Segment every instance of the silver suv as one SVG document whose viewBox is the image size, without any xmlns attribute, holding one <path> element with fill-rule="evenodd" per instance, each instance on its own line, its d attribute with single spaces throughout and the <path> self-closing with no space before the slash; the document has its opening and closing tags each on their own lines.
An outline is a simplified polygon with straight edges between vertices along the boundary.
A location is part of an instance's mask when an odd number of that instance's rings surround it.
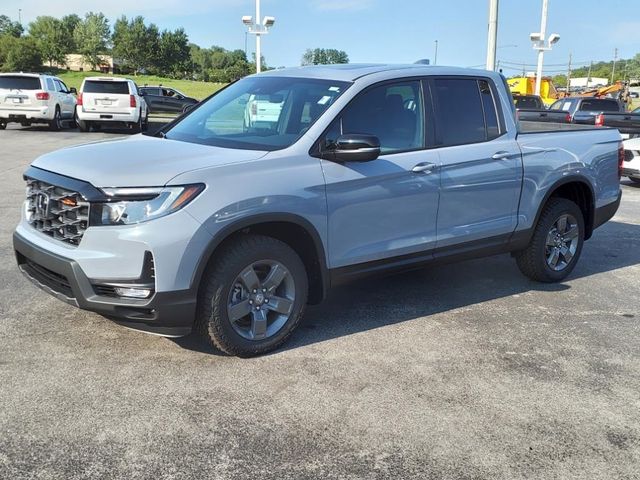
<svg viewBox="0 0 640 480">
<path fill-rule="evenodd" d="M 58 130 L 62 128 L 65 120 L 73 120 L 76 105 L 75 88 L 68 88 L 60 78 L 51 75 L 23 73 L 5 73 L 0 75 L 0 129 L 5 129 L 8 123 L 19 123 L 23 126 L 28 126 L 34 123 L 44 123 L 49 124 L 52 130 Z"/>
</svg>

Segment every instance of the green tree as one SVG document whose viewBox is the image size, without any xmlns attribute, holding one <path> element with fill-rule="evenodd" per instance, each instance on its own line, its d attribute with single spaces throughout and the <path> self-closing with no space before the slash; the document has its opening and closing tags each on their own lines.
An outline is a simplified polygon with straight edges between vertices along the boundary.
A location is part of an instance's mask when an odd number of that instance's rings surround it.
<svg viewBox="0 0 640 480">
<path fill-rule="evenodd" d="M 74 40 L 77 47 L 77 53 L 82 54 L 86 62 L 94 68 L 102 62 L 100 56 L 108 51 L 108 47 L 110 35 L 109 23 L 104 14 L 100 13 L 88 12 L 85 17 L 76 27 L 74 31 Z"/>
<path fill-rule="evenodd" d="M 66 54 L 71 53 L 76 53 L 77 49 L 77 46 L 74 40 L 74 34 L 76 27 L 80 24 L 82 20 L 78 15 L 74 14 L 70 14 L 62 17 L 61 22 L 61 27 L 64 35 L 62 43 L 63 43 L 63 49 Z"/>
<path fill-rule="evenodd" d="M 345 51 L 333 49 L 316 48 L 314 49 L 307 49 L 303 55 L 301 63 L 303 65 L 336 64 L 342 64 L 349 63 L 349 59 L 348 55 Z"/>
<path fill-rule="evenodd" d="M 5 56 L 2 62 L 2 70 L 6 72 L 13 71 L 38 71 L 42 69 L 42 55 L 34 38 L 29 37 L 15 38 L 15 37 L 7 42 L 8 47 L 6 51 L 0 54 Z"/>
<path fill-rule="evenodd" d="M 61 21 L 51 16 L 38 16 L 36 20 L 29 25 L 29 35 L 35 39 L 42 54 L 42 56 L 51 66 L 55 63 L 62 64 L 65 62 L 66 53 L 65 48 L 65 34 Z"/>
<path fill-rule="evenodd" d="M 113 44 L 113 55 L 122 62 L 124 66 L 132 70 L 135 74 L 148 69 L 157 63 L 159 43 L 159 34 L 158 29 L 153 23 L 146 27 L 143 16 L 137 16 L 129 22 L 124 15 L 116 21 L 112 38 Z"/>
<path fill-rule="evenodd" d="M 156 58 L 155 66 L 161 74 L 177 77 L 184 77 L 193 70 L 193 67 L 190 54 L 190 49 L 187 35 L 184 29 L 180 28 L 172 32 L 165 29 L 160 35 L 158 52 Z"/>
<path fill-rule="evenodd" d="M 0 36 L 7 35 L 14 37 L 20 37 L 24 31 L 23 26 L 18 22 L 13 22 L 8 16 L 4 15 L 0 15 Z"/>
</svg>

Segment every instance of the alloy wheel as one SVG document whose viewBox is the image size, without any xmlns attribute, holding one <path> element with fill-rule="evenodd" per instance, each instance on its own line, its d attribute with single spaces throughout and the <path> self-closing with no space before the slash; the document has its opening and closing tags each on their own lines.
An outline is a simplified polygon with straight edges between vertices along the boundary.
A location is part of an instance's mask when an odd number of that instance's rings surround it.
<svg viewBox="0 0 640 480">
<path fill-rule="evenodd" d="M 553 224 L 547 235 L 545 246 L 545 255 L 547 264 L 553 271 L 562 271 L 570 264 L 577 250 L 579 243 L 579 227 L 577 219 L 572 214 L 563 214 Z"/>
</svg>

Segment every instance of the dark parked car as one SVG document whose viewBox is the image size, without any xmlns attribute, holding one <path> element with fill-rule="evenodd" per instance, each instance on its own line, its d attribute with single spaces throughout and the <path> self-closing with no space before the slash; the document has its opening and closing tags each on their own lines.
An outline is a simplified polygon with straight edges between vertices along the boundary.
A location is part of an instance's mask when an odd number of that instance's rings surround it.
<svg viewBox="0 0 640 480">
<path fill-rule="evenodd" d="M 640 116 L 633 112 L 626 112 L 623 104 L 615 98 L 574 97 L 572 98 L 567 98 L 556 101 L 550 108 L 550 110 L 558 110 L 560 109 L 569 111 L 572 117 L 572 123 L 611 127 L 619 130 L 621 134 L 630 135 L 636 135 L 640 134 Z"/>
<path fill-rule="evenodd" d="M 162 86 L 144 86 L 139 89 L 144 96 L 150 112 L 155 113 L 159 112 L 182 113 L 192 106 L 197 104 L 198 100 L 187 96 L 175 89 Z"/>
</svg>

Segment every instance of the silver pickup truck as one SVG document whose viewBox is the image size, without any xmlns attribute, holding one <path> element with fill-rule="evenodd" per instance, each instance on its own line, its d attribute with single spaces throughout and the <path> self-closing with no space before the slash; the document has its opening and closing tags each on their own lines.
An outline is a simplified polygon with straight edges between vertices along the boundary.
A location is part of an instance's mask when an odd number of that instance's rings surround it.
<svg viewBox="0 0 640 480">
<path fill-rule="evenodd" d="M 67 303 L 108 316 L 129 327 L 168 336 L 183 336 L 195 329 L 215 347 L 231 355 L 252 356 L 278 348 L 289 337 L 301 319 L 306 304 L 320 302 L 331 287 L 368 275 L 423 267 L 433 263 L 511 252 L 524 275 L 542 282 L 560 282 L 574 269 L 585 240 L 617 211 L 621 194 L 619 181 L 624 153 L 618 131 L 579 125 L 517 124 L 512 100 L 504 78 L 495 72 L 419 65 L 345 65 L 283 69 L 250 76 L 223 89 L 151 137 L 143 135 L 63 149 L 37 158 L 24 174 L 28 193 L 13 242 L 20 270 L 37 285 Z M 256 97 L 282 100 L 278 121 L 246 124 L 247 102 Z"/>
</svg>

